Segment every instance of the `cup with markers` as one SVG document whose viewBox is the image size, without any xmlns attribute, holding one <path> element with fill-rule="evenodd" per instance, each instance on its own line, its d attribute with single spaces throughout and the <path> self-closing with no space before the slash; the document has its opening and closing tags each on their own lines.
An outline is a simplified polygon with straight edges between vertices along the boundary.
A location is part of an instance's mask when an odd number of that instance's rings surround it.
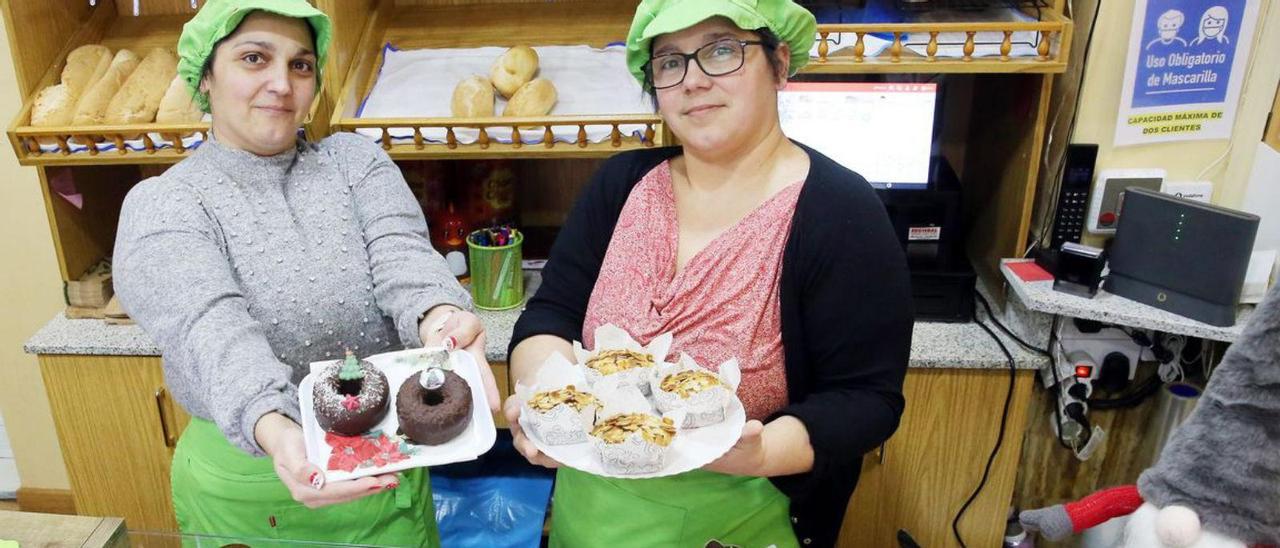
<svg viewBox="0 0 1280 548">
<path fill-rule="evenodd" d="M 477 308 L 488 310 L 505 310 L 522 305 L 524 294 L 522 264 L 522 252 L 523 234 L 516 228 L 505 226 L 495 226 L 474 231 L 468 236 L 467 241 L 470 253 L 471 291 L 474 303 Z"/>
</svg>

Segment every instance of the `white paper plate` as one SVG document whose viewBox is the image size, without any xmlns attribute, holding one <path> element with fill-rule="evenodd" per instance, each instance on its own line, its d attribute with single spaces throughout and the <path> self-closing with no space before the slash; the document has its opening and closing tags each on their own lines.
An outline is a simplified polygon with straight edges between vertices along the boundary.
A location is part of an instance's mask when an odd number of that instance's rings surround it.
<svg viewBox="0 0 1280 548">
<path fill-rule="evenodd" d="M 629 479 L 667 477 L 700 468 L 722 456 L 739 440 L 746 421 L 745 411 L 739 399 L 734 397 L 723 422 L 705 427 L 679 430 L 667 454 L 664 467 L 659 472 L 644 474 L 613 474 L 605 471 L 596 452 L 589 441 L 575 444 L 561 445 L 548 445 L 538 438 L 527 417 L 522 415 L 519 421 L 523 430 L 541 452 L 564 465 L 598 476 Z"/>
<path fill-rule="evenodd" d="M 496 431 L 478 367 L 472 355 L 462 351 L 450 352 L 450 361 L 454 371 L 470 384 L 473 401 L 473 413 L 470 425 L 457 437 L 441 445 L 429 446 L 406 443 L 402 447 L 411 452 L 407 459 L 380 466 L 374 465 L 358 467 L 352 472 L 328 467 L 333 448 L 325 442 L 326 434 L 315 419 L 312 391 L 317 372 L 336 361 L 311 363 L 311 372 L 299 384 L 299 398 L 308 460 L 323 470 L 328 481 L 337 481 L 400 471 L 415 468 L 474 460 L 489 450 L 496 441 Z M 380 354 L 362 358 L 386 374 L 390 391 L 388 414 L 371 431 L 380 431 L 391 439 L 399 427 L 396 411 L 396 400 L 401 383 L 423 367 L 412 364 L 414 358 L 440 348 L 424 348 Z"/>
</svg>

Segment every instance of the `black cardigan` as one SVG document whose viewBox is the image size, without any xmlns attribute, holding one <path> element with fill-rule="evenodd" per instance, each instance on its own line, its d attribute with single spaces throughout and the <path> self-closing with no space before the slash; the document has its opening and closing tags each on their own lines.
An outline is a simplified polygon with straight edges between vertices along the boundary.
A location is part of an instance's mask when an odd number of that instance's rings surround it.
<svg viewBox="0 0 1280 548">
<path fill-rule="evenodd" d="M 908 362 L 913 324 L 913 315 L 906 259 L 882 203 L 864 178 L 805 146 L 812 165 L 800 194 L 784 251 L 780 287 L 781 326 L 789 404 L 774 416 L 793 415 L 806 426 L 815 457 L 812 472 L 770 479 L 790 498 L 793 525 L 798 538 L 806 545 L 834 546 L 850 496 L 856 485 L 863 455 L 887 440 L 896 429 L 905 404 L 901 389 Z M 509 350 L 531 335 L 550 334 L 570 341 L 581 340 L 587 306 L 619 216 L 632 188 L 655 166 L 682 153 L 680 147 L 622 152 L 604 163 L 581 194 L 552 247 L 541 285 L 516 324 Z"/>
</svg>

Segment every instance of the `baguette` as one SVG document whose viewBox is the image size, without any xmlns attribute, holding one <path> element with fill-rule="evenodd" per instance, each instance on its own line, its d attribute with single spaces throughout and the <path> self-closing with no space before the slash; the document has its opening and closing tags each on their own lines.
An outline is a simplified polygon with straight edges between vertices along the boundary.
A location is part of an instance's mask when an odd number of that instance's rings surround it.
<svg viewBox="0 0 1280 548">
<path fill-rule="evenodd" d="M 68 56 L 61 75 L 62 83 L 44 88 L 36 97 L 32 106 L 30 123 L 34 127 L 44 127 L 67 126 L 73 123 L 78 101 L 87 88 L 103 76 L 110 64 L 112 56 L 109 49 L 99 45 L 86 45 L 73 50 Z M 37 139 L 42 145 L 57 144 L 57 139 L 46 137 Z"/>
<path fill-rule="evenodd" d="M 177 58 L 172 51 L 162 48 L 153 48 L 146 56 L 111 100 L 105 112 L 105 121 L 108 125 L 137 124 L 151 123 L 155 120 L 161 100 L 177 72 Z"/>
<path fill-rule="evenodd" d="M 139 57 L 132 51 L 125 49 L 117 51 L 109 67 L 102 77 L 96 82 L 79 98 L 72 121 L 72 125 L 81 126 L 100 125 L 104 124 L 107 107 L 120 88 L 140 63 Z"/>
<path fill-rule="evenodd" d="M 109 49 L 100 45 L 93 44 L 79 47 L 72 51 L 68 56 L 61 75 L 61 83 L 66 85 L 73 98 L 77 99 L 105 74 L 112 61 L 112 55 Z"/>
<path fill-rule="evenodd" d="M 179 76 L 174 76 L 160 103 L 156 116 L 156 122 L 162 124 L 182 124 L 198 122 L 202 119 L 204 114 L 196 103 L 184 80 Z"/>
<path fill-rule="evenodd" d="M 31 126 L 38 127 L 64 126 L 70 125 L 75 113 L 75 98 L 69 86 L 65 83 L 47 87 L 38 94 L 34 100 L 31 112 Z"/>
</svg>

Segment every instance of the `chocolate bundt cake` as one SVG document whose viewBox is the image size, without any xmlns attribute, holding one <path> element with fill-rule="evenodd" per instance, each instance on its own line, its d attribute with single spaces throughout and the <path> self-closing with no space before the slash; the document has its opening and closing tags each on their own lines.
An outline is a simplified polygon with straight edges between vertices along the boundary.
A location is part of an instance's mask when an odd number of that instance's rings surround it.
<svg viewBox="0 0 1280 548">
<path fill-rule="evenodd" d="M 398 389 L 396 408 L 401 432 L 415 443 L 425 445 L 440 445 L 458 436 L 469 425 L 473 406 L 471 388 L 464 379 L 454 372 L 436 368 L 431 368 L 412 374 Z"/>
</svg>

